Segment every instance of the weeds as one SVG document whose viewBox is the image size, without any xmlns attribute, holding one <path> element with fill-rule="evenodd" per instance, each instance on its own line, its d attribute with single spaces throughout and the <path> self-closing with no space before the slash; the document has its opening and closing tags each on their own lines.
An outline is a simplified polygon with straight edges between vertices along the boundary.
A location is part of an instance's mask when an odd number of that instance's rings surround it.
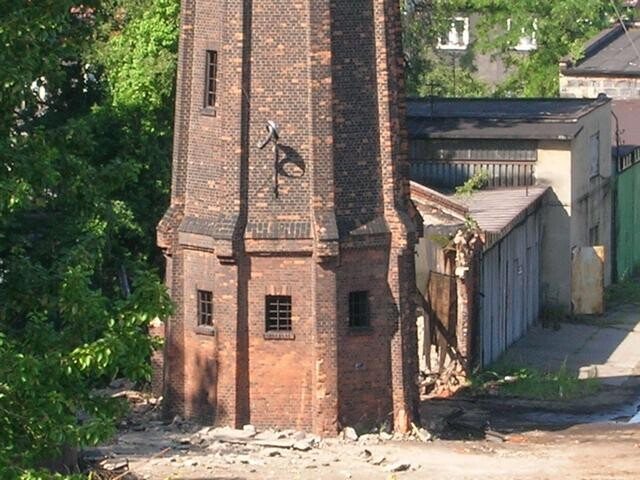
<svg viewBox="0 0 640 480">
<path fill-rule="evenodd" d="M 567 319 L 569 315 L 566 308 L 558 303 L 546 303 L 541 307 L 540 318 L 543 328 L 552 328 L 555 330 L 559 330 L 561 326 L 561 322 Z"/>
<path fill-rule="evenodd" d="M 485 170 L 481 170 L 476 173 L 463 184 L 455 189 L 455 194 L 459 196 L 469 196 L 474 193 L 478 191 L 486 188 L 489 184 L 490 177 L 489 173 Z"/>
<path fill-rule="evenodd" d="M 640 303 L 640 279 L 638 278 L 627 277 L 621 281 L 610 286 L 605 293 L 605 300 L 607 304 L 636 303 Z"/>
<path fill-rule="evenodd" d="M 486 393 L 509 397 L 516 397 L 543 400 L 567 400 L 581 397 L 597 393 L 600 388 L 600 382 L 596 379 L 580 380 L 563 364 L 557 372 L 544 372 L 532 367 L 503 363 L 498 362 L 488 369 L 478 374 L 471 379 L 472 389 L 478 393 Z"/>
</svg>

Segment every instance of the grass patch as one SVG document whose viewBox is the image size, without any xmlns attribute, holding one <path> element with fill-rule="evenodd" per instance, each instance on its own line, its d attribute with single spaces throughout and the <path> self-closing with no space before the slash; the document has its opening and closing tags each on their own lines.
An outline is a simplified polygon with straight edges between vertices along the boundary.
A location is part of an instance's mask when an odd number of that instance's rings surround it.
<svg viewBox="0 0 640 480">
<path fill-rule="evenodd" d="M 544 372 L 535 368 L 504 363 L 496 363 L 486 370 L 475 375 L 471 380 L 471 387 L 475 393 L 541 400 L 568 400 L 579 398 L 597 393 L 601 386 L 598 379 L 579 380 L 576 375 L 570 372 L 564 363 L 557 372 Z"/>
<path fill-rule="evenodd" d="M 605 293 L 605 300 L 607 304 L 614 303 L 612 304 L 631 303 L 640 303 L 640 278 L 627 277 L 623 280 L 610 286 Z"/>
</svg>

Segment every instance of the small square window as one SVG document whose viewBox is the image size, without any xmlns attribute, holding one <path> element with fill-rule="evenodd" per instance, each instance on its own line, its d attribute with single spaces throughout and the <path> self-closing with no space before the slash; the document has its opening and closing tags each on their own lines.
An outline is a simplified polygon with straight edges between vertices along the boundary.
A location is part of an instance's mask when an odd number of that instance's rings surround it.
<svg viewBox="0 0 640 480">
<path fill-rule="evenodd" d="M 198 302 L 198 326 L 211 327 L 213 326 L 213 299 L 211 291 L 197 290 Z"/>
<path fill-rule="evenodd" d="M 292 330 L 292 301 L 291 296 L 267 296 L 266 299 L 265 313 L 266 321 L 265 328 L 267 332 L 288 332 Z"/>
<path fill-rule="evenodd" d="M 370 327 L 369 300 L 369 291 L 358 291 L 349 293 L 349 327 L 356 328 Z"/>
</svg>

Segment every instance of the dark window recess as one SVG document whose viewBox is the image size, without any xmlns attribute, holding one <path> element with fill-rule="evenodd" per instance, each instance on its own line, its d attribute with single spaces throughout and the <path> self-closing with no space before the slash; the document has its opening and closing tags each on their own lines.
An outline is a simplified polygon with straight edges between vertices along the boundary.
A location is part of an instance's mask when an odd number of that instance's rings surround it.
<svg viewBox="0 0 640 480">
<path fill-rule="evenodd" d="M 369 291 L 358 291 L 349 293 L 349 326 L 355 328 L 370 327 L 369 297 Z"/>
<path fill-rule="evenodd" d="M 205 97 L 205 108 L 215 108 L 217 101 L 217 88 L 218 66 L 218 51 L 208 50 L 206 53 L 206 74 Z"/>
<path fill-rule="evenodd" d="M 292 329 L 292 303 L 291 296 L 266 296 L 266 332 L 291 331 Z"/>
<path fill-rule="evenodd" d="M 213 326 L 213 303 L 212 292 L 208 291 L 198 290 L 198 326 Z"/>
<path fill-rule="evenodd" d="M 600 238 L 599 225 L 595 225 L 595 226 L 589 229 L 589 237 L 590 245 L 593 246 L 598 246 L 600 243 Z"/>
</svg>

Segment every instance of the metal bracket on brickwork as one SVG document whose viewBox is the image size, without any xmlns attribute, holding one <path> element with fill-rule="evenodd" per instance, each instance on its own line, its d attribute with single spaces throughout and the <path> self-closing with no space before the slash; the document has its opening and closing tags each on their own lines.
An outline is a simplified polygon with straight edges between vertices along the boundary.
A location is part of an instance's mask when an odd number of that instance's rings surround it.
<svg viewBox="0 0 640 480">
<path fill-rule="evenodd" d="M 274 161 L 274 195 L 276 199 L 279 197 L 279 153 L 278 142 L 280 135 L 279 127 L 276 122 L 269 120 L 266 125 L 266 127 L 268 134 L 264 140 L 257 145 L 260 150 L 264 149 L 269 143 L 273 143 Z"/>
</svg>

